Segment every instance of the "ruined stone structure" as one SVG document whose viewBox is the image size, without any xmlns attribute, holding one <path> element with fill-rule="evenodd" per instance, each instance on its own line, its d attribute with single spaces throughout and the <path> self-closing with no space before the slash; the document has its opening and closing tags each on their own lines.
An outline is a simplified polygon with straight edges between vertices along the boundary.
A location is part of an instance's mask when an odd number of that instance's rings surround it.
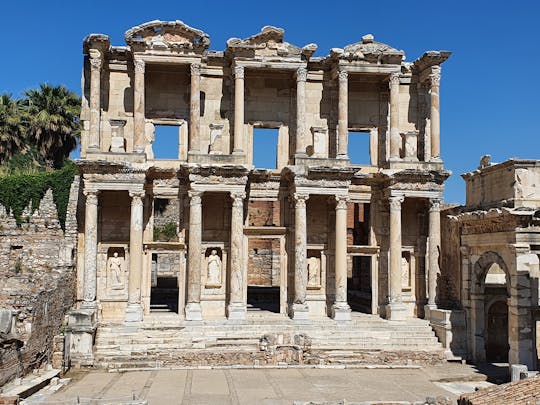
<svg viewBox="0 0 540 405">
<path fill-rule="evenodd" d="M 0 205 L 0 386 L 10 379 L 21 376 L 33 369 L 49 363 L 58 368 L 62 368 L 63 356 L 63 338 L 60 336 L 65 314 L 75 304 L 75 254 L 77 239 L 77 229 L 76 216 L 79 188 L 79 179 L 77 176 L 71 187 L 66 219 L 66 232 L 62 230 L 58 219 L 57 210 L 50 188 L 45 194 L 36 210 L 32 210 L 30 204 L 23 213 L 23 223 L 18 227 L 13 214 Z"/>
<path fill-rule="evenodd" d="M 367 35 L 354 44 L 332 49 L 327 57 L 314 57 L 316 44 L 299 47 L 284 41 L 284 30 L 269 26 L 247 39 L 228 39 L 225 51 L 210 51 L 208 34 L 179 22 L 152 21 L 126 31 L 126 46 L 111 46 L 108 35 L 91 34 L 84 41 L 81 171 L 84 186 L 83 215 L 78 247 L 78 310 L 72 314 L 83 327 L 79 337 L 91 363 L 92 325 L 133 324 L 156 321 L 158 313 L 180 322 L 220 319 L 245 322 L 248 308 L 259 307 L 299 322 L 328 318 L 348 323 L 356 311 L 394 320 L 422 318 L 436 308 L 440 242 L 440 213 L 443 183 L 450 174 L 444 169 L 440 154 L 439 89 L 441 64 L 451 55 L 446 51 L 429 51 L 413 62 L 406 62 L 404 53 Z M 276 168 L 254 167 L 254 132 L 261 127 L 278 131 Z M 160 159 L 153 147 L 159 140 L 161 126 L 175 127 L 176 159 Z M 369 164 L 350 164 L 349 136 L 369 139 Z"/>
<path fill-rule="evenodd" d="M 540 336 L 539 280 L 540 232 L 540 191 L 540 161 L 512 159 L 500 164 L 491 164 L 487 155 L 482 160 L 477 170 L 461 175 L 466 183 L 466 206 L 446 209 L 442 212 L 443 234 L 442 276 L 446 281 L 446 289 L 439 306 L 450 310 L 438 310 L 440 318 L 434 322 L 440 336 L 451 350 L 474 362 L 490 361 L 507 362 L 514 365 L 523 365 L 530 370 L 539 368 Z"/>
</svg>

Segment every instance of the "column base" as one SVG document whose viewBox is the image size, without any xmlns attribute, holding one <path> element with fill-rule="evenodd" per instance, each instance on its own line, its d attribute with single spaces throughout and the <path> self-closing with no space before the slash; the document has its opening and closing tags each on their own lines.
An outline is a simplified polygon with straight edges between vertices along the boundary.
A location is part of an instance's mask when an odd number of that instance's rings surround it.
<svg viewBox="0 0 540 405">
<path fill-rule="evenodd" d="M 200 303 L 188 303 L 185 308 L 185 319 L 189 321 L 202 321 L 202 309 Z"/>
<path fill-rule="evenodd" d="M 80 308 L 83 309 L 93 310 L 97 309 L 98 305 L 97 306 L 97 301 L 82 301 L 80 305 Z"/>
<path fill-rule="evenodd" d="M 240 149 L 241 150 L 233 150 L 232 154 L 235 155 L 245 155 L 244 151 Z"/>
<path fill-rule="evenodd" d="M 332 305 L 331 312 L 332 318 L 336 321 L 351 321 L 351 309 L 349 305 L 345 302 L 346 303 L 336 303 Z"/>
<path fill-rule="evenodd" d="M 402 303 L 391 303 L 386 305 L 386 319 L 394 321 L 398 321 L 405 320 L 407 317 L 407 310 L 404 304 Z"/>
<path fill-rule="evenodd" d="M 424 306 L 424 319 L 429 320 L 431 320 L 431 314 L 432 310 L 438 309 L 436 304 L 427 304 L 425 305 Z"/>
<path fill-rule="evenodd" d="M 296 303 L 294 303 L 290 308 L 290 315 L 293 320 L 300 321 L 304 321 L 309 320 L 309 308 L 307 304 L 307 303 L 300 304 Z"/>
<path fill-rule="evenodd" d="M 235 303 L 231 303 L 228 307 L 228 319 L 231 320 L 238 321 L 242 321 L 246 319 L 247 312 L 247 308 L 246 305 L 242 304 Z"/>
<path fill-rule="evenodd" d="M 129 302 L 126 308 L 126 316 L 125 321 L 128 322 L 142 322 L 143 318 L 143 310 L 142 305 L 138 303 L 135 303 L 131 304 Z"/>
<path fill-rule="evenodd" d="M 438 157 L 432 157 L 428 160 L 431 162 L 438 163 L 442 163 L 442 161 L 441 157 L 437 156 Z"/>
</svg>

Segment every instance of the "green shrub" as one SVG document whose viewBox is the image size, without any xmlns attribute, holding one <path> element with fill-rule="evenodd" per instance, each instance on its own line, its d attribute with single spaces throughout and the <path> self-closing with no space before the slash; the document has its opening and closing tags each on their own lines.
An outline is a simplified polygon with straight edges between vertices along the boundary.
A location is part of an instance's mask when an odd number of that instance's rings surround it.
<svg viewBox="0 0 540 405">
<path fill-rule="evenodd" d="M 155 225 L 153 232 L 153 237 L 154 241 L 166 241 L 168 242 L 176 240 L 178 236 L 176 223 L 172 222 L 168 222 L 161 227 Z"/>
</svg>

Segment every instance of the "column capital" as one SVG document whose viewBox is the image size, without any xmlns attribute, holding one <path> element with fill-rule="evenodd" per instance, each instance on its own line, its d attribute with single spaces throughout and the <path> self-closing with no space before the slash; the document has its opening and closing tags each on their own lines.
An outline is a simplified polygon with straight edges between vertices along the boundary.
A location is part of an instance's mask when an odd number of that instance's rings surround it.
<svg viewBox="0 0 540 405">
<path fill-rule="evenodd" d="M 443 200 L 439 197 L 435 197 L 437 198 L 430 198 L 429 203 L 430 201 L 430 212 L 439 211 L 440 211 Z"/>
<path fill-rule="evenodd" d="M 146 194 L 144 190 L 137 190 L 135 191 L 129 191 L 129 195 L 132 199 L 132 201 L 138 200 L 142 200 L 142 198 L 144 198 Z"/>
<path fill-rule="evenodd" d="M 98 200 L 99 190 L 89 189 L 85 189 L 83 192 L 86 198 L 86 204 L 91 204 L 96 205 L 98 204 Z"/>
<path fill-rule="evenodd" d="M 470 252 L 470 247 L 465 245 L 460 247 L 460 251 L 461 253 L 464 257 L 469 256 Z"/>
<path fill-rule="evenodd" d="M 347 82 L 348 80 L 348 72 L 343 70 L 340 70 L 338 73 L 338 77 L 340 82 Z"/>
<path fill-rule="evenodd" d="M 388 199 L 390 205 L 390 209 L 393 210 L 401 210 L 401 205 L 404 200 L 404 196 L 389 196 Z"/>
<path fill-rule="evenodd" d="M 138 73 L 145 73 L 145 61 L 141 59 L 137 58 L 135 59 L 134 60 L 134 64 L 135 72 Z"/>
<path fill-rule="evenodd" d="M 236 207 L 240 207 L 243 205 L 243 201 L 246 197 L 246 193 L 242 191 L 231 191 L 230 194 L 230 196 L 233 201 L 233 206 Z"/>
<path fill-rule="evenodd" d="M 389 82 L 390 86 L 399 85 L 400 81 L 400 73 L 396 72 L 394 72 L 389 75 Z"/>
<path fill-rule="evenodd" d="M 341 195 L 337 195 L 335 196 L 336 204 L 336 210 L 346 210 L 347 208 L 347 203 L 348 203 L 350 199 L 348 196 Z"/>
<path fill-rule="evenodd" d="M 431 87 L 438 86 L 440 85 L 440 81 L 441 77 L 440 72 L 434 72 L 429 75 L 429 80 Z"/>
<path fill-rule="evenodd" d="M 98 57 L 91 56 L 90 59 L 90 64 L 93 69 L 95 69 L 100 70 L 102 66 L 102 61 L 101 57 L 98 56 Z"/>
<path fill-rule="evenodd" d="M 244 79 L 244 66 L 234 66 L 234 74 L 235 78 L 240 79 Z"/>
<path fill-rule="evenodd" d="M 198 190 L 189 190 L 188 193 L 188 195 L 190 199 L 190 205 L 199 205 L 201 204 L 203 192 Z"/>
<path fill-rule="evenodd" d="M 305 208 L 306 204 L 306 202 L 309 198 L 309 194 L 299 193 L 294 193 L 293 197 L 295 202 L 295 207 L 298 208 Z"/>
<path fill-rule="evenodd" d="M 201 72 L 201 64 L 199 63 L 191 63 L 190 66 L 190 72 L 192 76 L 200 76 Z"/>
<path fill-rule="evenodd" d="M 297 69 L 296 74 L 296 78 L 297 82 L 304 82 L 308 79 L 307 78 L 308 71 L 306 67 L 301 67 Z"/>
</svg>

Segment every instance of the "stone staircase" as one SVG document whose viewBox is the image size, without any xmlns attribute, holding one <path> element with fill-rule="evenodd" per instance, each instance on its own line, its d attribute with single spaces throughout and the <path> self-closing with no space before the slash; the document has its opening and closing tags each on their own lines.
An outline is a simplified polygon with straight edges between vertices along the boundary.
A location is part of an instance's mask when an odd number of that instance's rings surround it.
<svg viewBox="0 0 540 405">
<path fill-rule="evenodd" d="M 220 320 L 211 320 L 195 323 L 179 320 L 177 315 L 165 314 L 150 315 L 141 325 L 129 326 L 122 324 L 103 324 L 99 326 L 95 344 L 95 363 L 97 367 L 110 369 L 197 366 L 270 366 L 295 364 L 352 366 L 369 364 L 410 365 L 433 364 L 444 360 L 443 349 L 427 321 L 420 319 L 390 322 L 377 316 L 354 313 L 352 322 L 341 324 L 326 318 L 299 324 L 279 314 L 250 312 L 246 322 L 241 324 Z"/>
</svg>

